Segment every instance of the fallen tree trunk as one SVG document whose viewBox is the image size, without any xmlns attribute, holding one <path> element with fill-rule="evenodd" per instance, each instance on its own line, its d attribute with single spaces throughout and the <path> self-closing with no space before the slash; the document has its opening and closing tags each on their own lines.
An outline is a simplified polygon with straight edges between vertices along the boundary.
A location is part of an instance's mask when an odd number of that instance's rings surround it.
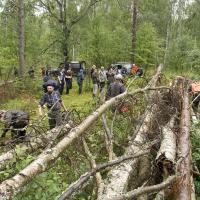
<svg viewBox="0 0 200 200">
<path fill-rule="evenodd" d="M 129 179 L 132 172 L 135 168 L 138 161 L 138 159 L 134 159 L 136 160 L 130 160 L 126 162 L 125 162 L 118 166 L 114 168 L 108 173 L 104 191 L 103 195 L 99 196 L 98 199 L 101 200 L 106 200 L 117 195 L 118 194 L 123 192 L 127 188 Z M 145 116 L 146 116 L 143 124 L 140 128 L 137 134 L 135 139 L 129 146 L 126 150 L 125 156 L 126 155 L 133 155 L 137 152 L 142 150 L 144 145 L 146 141 L 146 135 L 149 129 L 150 123 L 151 125 L 151 120 L 154 116 L 155 115 L 157 106 L 154 105 L 152 108 L 147 111 L 146 112 Z"/>
<path fill-rule="evenodd" d="M 174 128 L 176 120 L 177 114 L 176 114 L 172 116 L 171 119 L 166 126 L 162 128 L 162 139 L 160 148 L 157 154 L 156 161 L 156 163 L 160 171 L 161 170 L 162 172 L 162 176 L 163 180 L 164 180 L 175 171 L 174 167 L 175 163 L 177 149 L 176 146 L 176 135 L 174 132 Z M 162 190 L 156 196 L 155 200 L 160 200 L 165 199 L 167 192 L 168 191 Z"/>
<path fill-rule="evenodd" d="M 129 179 L 138 162 L 138 158 L 134 160 L 130 160 L 121 164 L 121 165 L 117 166 L 111 170 L 108 174 L 105 185 L 104 193 L 100 196 L 98 196 L 98 200 L 106 200 L 115 196 L 120 193 L 121 193 L 127 189 Z M 137 152 L 141 150 L 142 150 L 142 145 L 144 145 L 146 141 L 146 137 L 148 132 L 151 125 L 152 120 L 154 117 L 156 113 L 157 109 L 157 105 L 152 105 L 154 106 L 148 106 L 146 113 L 145 111 L 145 116 L 142 124 L 139 128 L 136 135 L 135 139 L 132 141 L 130 143 L 126 150 L 125 155 L 133 155 Z M 160 65 L 156 74 L 152 79 L 148 85 L 155 86 L 156 82 L 160 78 L 160 74 L 162 69 L 162 64 L 161 67 Z"/>
<path fill-rule="evenodd" d="M 132 95 L 150 90 L 161 89 L 165 88 L 166 90 L 166 87 L 160 87 L 158 88 L 149 88 L 139 89 L 129 93 L 126 92 L 113 98 L 106 102 L 102 105 L 95 111 L 91 114 L 79 125 L 71 130 L 55 147 L 50 149 L 46 149 L 43 153 L 38 156 L 38 158 L 25 168 L 16 175 L 13 177 L 1 183 L 0 188 L 0 197 L 3 199 L 8 199 L 12 197 L 21 190 L 19 189 L 28 183 L 32 178 L 39 174 L 43 172 L 48 168 L 50 164 L 56 160 L 67 148 L 72 142 L 83 134 L 89 127 L 91 125 L 111 106 L 117 102 L 121 99 L 122 99 L 129 95 Z"/>
<path fill-rule="evenodd" d="M 18 147 L 21 150 L 17 152 L 16 149 L 12 149 L 8 151 L 0 156 L 0 170 L 2 170 L 8 165 L 14 161 L 17 157 L 21 157 L 26 155 L 29 153 L 30 153 L 39 148 L 43 148 L 49 146 L 47 145 L 51 145 L 54 141 L 61 133 L 62 132 L 67 133 L 72 127 L 72 123 L 69 123 L 64 126 L 58 127 L 57 127 L 49 131 L 45 134 L 39 135 L 36 137 L 31 137 L 30 142 L 29 140 L 28 144 L 19 144 Z"/>
<path fill-rule="evenodd" d="M 177 200 L 191 200 L 191 155 L 190 130 L 190 112 L 188 108 L 189 108 L 189 100 L 188 93 L 186 87 L 187 87 L 186 85 L 183 89 L 183 103 L 181 117 L 180 128 L 180 132 L 178 140 L 178 147 L 180 155 L 178 156 L 181 158 L 181 162 L 178 166 L 178 171 L 181 176 L 175 186 L 177 188 L 176 199 Z"/>
<path fill-rule="evenodd" d="M 166 126 L 162 128 L 162 138 L 161 145 L 156 158 L 156 162 L 159 167 L 163 172 L 165 168 L 167 170 L 169 174 L 168 175 L 172 173 L 174 171 L 174 167 L 176 156 L 176 136 L 173 130 L 175 123 L 175 122 L 177 115 L 174 115 Z"/>
</svg>

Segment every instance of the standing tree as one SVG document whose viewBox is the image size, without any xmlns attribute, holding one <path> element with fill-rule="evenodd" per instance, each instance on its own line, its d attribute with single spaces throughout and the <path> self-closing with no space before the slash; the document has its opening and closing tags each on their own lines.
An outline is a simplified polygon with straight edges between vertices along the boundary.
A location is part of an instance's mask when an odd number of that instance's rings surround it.
<svg viewBox="0 0 200 200">
<path fill-rule="evenodd" d="M 72 27 L 80 21 L 83 17 L 87 15 L 88 11 L 97 3 L 101 1 L 102 0 L 91 0 L 87 3 L 88 1 L 85 0 L 78 3 L 74 1 L 64 0 L 39 0 L 40 5 L 47 11 L 49 16 L 53 19 L 55 20 L 53 25 L 58 26 L 55 28 L 60 30 L 61 36 L 58 40 L 61 43 L 62 49 L 65 59 L 68 59 L 69 56 L 68 53 L 69 48 L 68 43 L 69 37 L 72 30 Z"/>
<path fill-rule="evenodd" d="M 25 55 L 24 51 L 25 47 L 25 30 L 24 32 L 25 27 L 24 10 L 24 1 L 22 0 L 18 0 L 18 5 L 19 21 L 19 50 L 18 48 L 19 52 L 19 72 L 20 76 L 23 76 L 25 68 Z"/>
<path fill-rule="evenodd" d="M 137 40 L 136 35 L 137 30 L 137 26 L 138 10 L 138 0 L 133 0 L 133 14 L 132 18 L 133 16 L 132 21 L 132 47 L 131 60 L 134 64 L 135 61 L 136 41 Z"/>
</svg>

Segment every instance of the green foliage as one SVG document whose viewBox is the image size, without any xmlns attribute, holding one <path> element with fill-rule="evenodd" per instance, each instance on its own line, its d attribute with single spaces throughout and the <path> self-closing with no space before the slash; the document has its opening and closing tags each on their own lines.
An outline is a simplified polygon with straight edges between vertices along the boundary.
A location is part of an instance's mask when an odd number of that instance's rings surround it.
<svg viewBox="0 0 200 200">
<path fill-rule="evenodd" d="M 85 60 L 88 66 L 95 64 L 99 67 L 102 65 L 106 67 L 115 62 L 122 61 L 130 62 L 131 50 L 132 0 L 127 0 L 119 1 L 113 0 L 103 1 L 92 7 L 88 12 L 84 18 L 70 28 L 69 23 L 88 5 L 89 0 L 71 1 L 67 1 L 68 5 L 66 13 L 66 22 L 65 26 L 70 29 L 70 36 L 61 22 L 57 20 L 55 16 L 59 16 L 59 9 L 56 5 L 56 1 L 52 0 L 48 1 L 52 6 L 53 16 L 44 9 L 37 10 L 39 1 L 37 0 L 25 1 L 25 47 L 26 73 L 23 79 L 17 79 L 13 88 L 8 90 L 19 97 L 0 106 L 3 109 L 21 109 L 28 112 L 31 116 L 31 119 L 38 120 L 36 115 L 38 102 L 43 92 L 41 87 L 42 81 L 39 72 L 41 66 L 49 65 L 53 68 L 57 67 L 59 63 L 63 61 L 63 49 L 68 48 L 69 52 L 69 60 Z M 168 0 L 141 0 L 139 3 L 139 9 L 137 35 L 136 64 L 140 65 L 144 64 L 151 66 L 163 62 L 164 55 L 166 52 L 167 63 L 166 76 L 171 78 L 174 74 L 178 74 L 187 72 L 188 77 L 197 78 L 200 67 L 200 43 L 199 2 L 195 1 L 184 10 L 183 5 L 177 5 L 178 13 L 174 13 L 172 1 Z M 90 165 L 86 158 L 83 150 L 81 140 L 71 146 L 67 150 L 52 168 L 40 175 L 29 184 L 26 187 L 23 192 L 17 195 L 14 199 L 53 199 L 82 174 L 90 169 Z M 16 1 L 5 0 L 1 5 L 0 20 L 0 78 L 3 80 L 8 78 L 13 79 L 13 69 L 18 67 L 18 22 Z M 120 146 L 126 146 L 129 138 L 137 122 L 135 120 L 143 112 L 146 102 L 142 97 L 135 107 L 134 105 L 134 99 L 126 99 L 133 104 L 133 109 L 131 114 L 122 114 L 117 116 L 114 122 L 113 132 L 115 141 L 114 148 L 117 155 L 123 155 L 124 149 Z M 106 162 L 108 158 L 104 141 L 104 133 L 102 130 L 102 122 L 98 121 L 94 126 L 90 127 L 86 139 L 92 153 L 96 159 L 97 163 Z M 78 87 L 74 80 L 73 87 L 68 96 L 63 97 L 64 102 L 68 108 L 76 108 L 80 113 L 82 119 L 98 105 L 93 101 L 91 93 L 84 92 L 81 96 L 77 96 Z M 0 176 L 1 180 L 12 176 L 31 162 L 39 152 L 35 152 L 35 155 L 30 155 L 26 158 L 19 158 L 12 163 L 13 168 L 0 172 Z M 200 164 L 199 131 L 200 125 L 196 124 L 193 128 L 192 142 L 193 148 L 193 160 L 200 170 Z M 73 198 L 82 200 L 91 199 L 91 195 L 95 185 L 92 179 L 84 190 Z M 139 87 L 143 87 L 147 82 L 143 79 L 137 79 L 131 89 Z M 36 79 L 30 79 L 27 75 L 27 70 L 32 67 L 36 72 Z M 108 118 L 107 121 L 110 128 L 114 114 L 111 109 L 107 113 Z M 196 192 L 200 196 L 200 188 L 199 179 L 195 178 Z M 152 73 L 148 73 L 147 79 L 150 79 Z M 78 4 L 81 7 L 79 12 L 77 8 Z M 102 172 L 104 178 L 107 172 Z M 182 11 L 185 15 L 180 18 Z M 47 120 L 43 123 L 47 126 Z M 18 147 L 16 151 L 21 151 Z M 78 123 L 79 119 L 75 122 Z"/>
<path fill-rule="evenodd" d="M 158 58 L 162 58 L 163 53 L 161 52 L 163 51 L 161 45 L 162 45 L 162 41 L 159 37 L 156 30 L 155 26 L 152 23 L 148 22 L 149 23 L 145 22 L 141 24 L 140 25 L 137 34 L 137 46 L 136 51 L 138 55 L 137 54 L 137 59 L 138 63 L 142 63 L 146 64 L 153 65 L 156 63 L 160 63 L 161 60 L 157 60 Z"/>
</svg>

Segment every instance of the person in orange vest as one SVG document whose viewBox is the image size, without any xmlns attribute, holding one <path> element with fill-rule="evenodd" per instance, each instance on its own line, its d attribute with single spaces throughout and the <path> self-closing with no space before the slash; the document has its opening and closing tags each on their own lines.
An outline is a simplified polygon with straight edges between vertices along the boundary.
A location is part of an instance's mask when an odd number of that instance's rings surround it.
<svg viewBox="0 0 200 200">
<path fill-rule="evenodd" d="M 137 76 L 142 77 L 143 75 L 143 69 L 138 67 L 134 64 L 133 64 L 131 68 L 131 74 Z"/>
<path fill-rule="evenodd" d="M 192 107 L 195 114 L 199 113 L 198 112 L 198 108 L 200 100 L 200 82 L 197 80 L 196 80 L 190 85 L 189 90 L 189 92 L 192 96 Z"/>
</svg>

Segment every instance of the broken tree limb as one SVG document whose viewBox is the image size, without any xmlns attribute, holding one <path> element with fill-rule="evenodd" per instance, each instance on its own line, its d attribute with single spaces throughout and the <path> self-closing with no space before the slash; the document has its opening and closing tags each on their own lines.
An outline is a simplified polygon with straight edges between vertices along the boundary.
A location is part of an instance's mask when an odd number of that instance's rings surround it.
<svg viewBox="0 0 200 200">
<path fill-rule="evenodd" d="M 109 157 L 109 161 L 110 161 L 116 158 L 116 156 L 113 150 L 113 137 L 112 133 L 107 124 L 106 117 L 104 113 L 102 116 L 102 121 L 105 132 L 105 139 L 106 147 Z"/>
<path fill-rule="evenodd" d="M 123 156 L 111 161 L 110 161 L 107 163 L 97 165 L 96 167 L 89 172 L 87 172 L 83 175 L 75 182 L 70 185 L 65 192 L 61 193 L 63 194 L 56 200 L 64 200 L 70 198 L 73 193 L 80 189 L 83 185 L 85 183 L 93 176 L 97 173 L 109 167 L 112 167 L 121 163 L 125 161 L 130 159 L 134 159 L 144 155 L 150 152 L 146 149 L 144 152 L 135 154 L 136 155 Z M 155 144 L 157 141 L 154 142 L 154 143 Z"/>
<path fill-rule="evenodd" d="M 183 100 L 181 117 L 180 128 L 180 132 L 178 140 L 178 144 L 179 156 L 182 160 L 178 166 L 178 172 L 181 176 L 178 181 L 176 185 L 177 189 L 177 193 L 176 200 L 191 200 L 191 152 L 190 133 L 190 112 L 188 108 L 189 106 L 189 98 L 187 90 L 187 86 L 183 87 Z M 185 82 L 184 81 L 184 85 L 186 85 Z"/>
<path fill-rule="evenodd" d="M 91 152 L 90 151 L 88 146 L 84 138 L 82 136 L 82 140 L 85 152 L 90 162 L 91 168 L 94 169 L 96 168 L 96 162 Z M 97 189 L 97 195 L 101 195 L 103 191 L 103 183 L 102 178 L 100 173 L 99 172 L 95 174 Z"/>
<path fill-rule="evenodd" d="M 58 127 L 55 128 L 49 131 L 45 134 L 39 135 L 36 137 L 31 137 L 30 142 L 29 140 L 28 144 L 19 144 L 18 147 L 21 150 L 17 152 L 16 149 L 12 149 L 1 155 L 0 156 L 0 170 L 2 170 L 8 165 L 14 161 L 17 157 L 21 157 L 26 155 L 29 153 L 30 153 L 39 148 L 43 148 L 48 146 L 46 145 L 51 145 L 54 141 L 60 134 L 62 132 L 63 132 L 67 133 L 72 127 L 72 122 L 70 122 L 64 126 Z"/>
<path fill-rule="evenodd" d="M 110 200 L 122 200 L 133 199 L 133 198 L 141 195 L 144 194 L 154 193 L 159 191 L 162 190 L 170 185 L 175 181 L 177 177 L 175 175 L 173 176 L 168 177 L 165 181 L 159 184 L 151 186 L 143 187 L 139 188 L 129 192 L 126 194 L 124 194 L 117 196 L 114 197 L 109 199 Z"/>
<path fill-rule="evenodd" d="M 21 188 L 29 182 L 30 182 L 32 178 L 41 173 L 45 171 L 49 166 L 52 163 L 63 153 L 72 142 L 79 137 L 98 119 L 107 109 L 120 100 L 124 98 L 129 95 L 132 95 L 147 91 L 149 90 L 166 89 L 166 87 L 153 87 L 155 88 L 150 88 L 138 89 L 132 92 L 128 93 L 126 92 L 111 99 L 107 101 L 91 114 L 79 125 L 71 130 L 55 147 L 47 149 L 41 154 L 39 155 L 37 159 L 30 164 L 13 177 L 7 180 L 3 181 L 0 185 L 0 198 L 4 199 L 8 199 L 13 197 L 15 194 L 19 192 Z"/>
</svg>

